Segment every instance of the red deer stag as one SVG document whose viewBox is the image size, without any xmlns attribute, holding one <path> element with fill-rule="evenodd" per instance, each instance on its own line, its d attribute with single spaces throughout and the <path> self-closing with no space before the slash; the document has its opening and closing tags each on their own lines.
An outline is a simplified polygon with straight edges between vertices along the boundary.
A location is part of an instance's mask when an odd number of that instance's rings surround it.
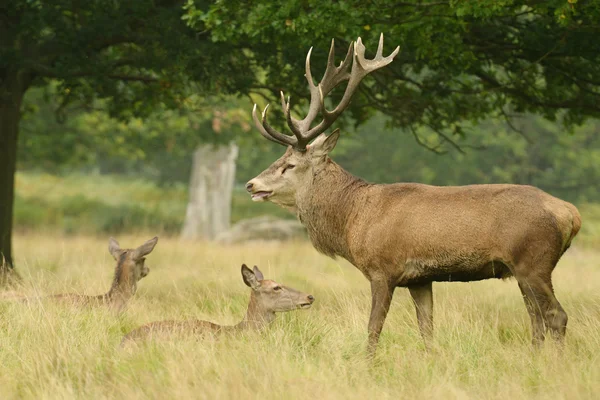
<svg viewBox="0 0 600 400">
<path fill-rule="evenodd" d="M 383 57 L 383 34 L 375 58 L 371 60 L 365 58 L 365 48 L 360 39 L 351 44 L 345 59 L 337 68 L 334 64 L 334 44 L 332 40 L 327 67 L 321 82 L 315 86 L 311 75 L 309 50 L 306 62 L 306 76 L 310 90 L 310 104 L 307 116 L 299 121 L 291 115 L 289 98 L 281 97 L 285 118 L 293 136 L 280 133 L 268 124 L 266 107 L 260 120 L 254 105 L 253 116 L 257 128 L 264 137 L 287 147 L 285 154 L 259 175 L 248 182 L 246 187 L 254 201 L 270 201 L 294 212 L 307 229 L 310 239 L 317 250 L 331 257 L 341 256 L 358 268 L 371 283 L 372 305 L 368 326 L 368 354 L 373 355 L 396 287 L 407 287 L 414 301 L 419 328 L 425 342 L 429 346 L 433 328 L 433 307 L 432 282 L 471 281 L 514 276 L 522 292 L 531 321 L 534 344 L 542 344 L 547 330 L 561 342 L 566 333 L 567 315 L 553 293 L 551 274 L 561 256 L 567 249 L 582 224 L 577 208 L 532 186 L 504 184 L 439 187 L 413 183 L 372 184 L 351 175 L 328 157 L 339 137 L 339 129 L 327 136 L 323 133 L 347 107 L 361 80 L 368 74 L 391 63 L 399 48 L 387 57 Z M 339 105 L 331 111 L 326 109 L 324 98 L 339 84 L 347 81 L 347 87 Z M 310 127 L 319 113 L 322 121 Z"/>
<path fill-rule="evenodd" d="M 157 337 L 165 337 L 177 335 L 204 335 L 212 333 L 217 334 L 228 332 L 234 332 L 247 329 L 261 329 L 275 320 L 275 312 L 285 312 L 300 309 L 309 309 L 314 301 L 313 296 L 282 285 L 272 280 L 266 280 L 256 265 L 252 271 L 244 263 L 241 268 L 241 272 L 244 283 L 252 289 L 246 316 L 239 324 L 231 326 L 223 326 L 211 322 L 199 320 L 177 321 L 159 321 L 146 324 L 132 331 L 125 336 L 120 345 L 124 346 L 135 341 Z"/>
</svg>

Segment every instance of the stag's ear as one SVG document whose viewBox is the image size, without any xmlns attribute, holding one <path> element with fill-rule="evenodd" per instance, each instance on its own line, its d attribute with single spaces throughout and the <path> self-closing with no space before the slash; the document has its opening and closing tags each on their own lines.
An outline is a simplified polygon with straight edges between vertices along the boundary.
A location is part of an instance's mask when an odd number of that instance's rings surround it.
<svg viewBox="0 0 600 400">
<path fill-rule="evenodd" d="M 326 155 L 334 149 L 336 145 L 340 135 L 340 129 L 335 129 L 328 137 L 324 134 L 319 135 L 307 148 L 311 153 L 315 157 L 322 157 Z"/>
<path fill-rule="evenodd" d="M 264 277 L 262 273 L 256 265 L 255 265 L 253 269 L 253 271 L 256 277 L 259 281 L 264 280 Z"/>
<path fill-rule="evenodd" d="M 241 271 L 244 283 L 248 286 L 252 288 L 253 290 L 257 290 L 259 288 L 260 284 L 254 272 L 248 268 L 244 263 L 241 268 Z"/>
<path fill-rule="evenodd" d="M 143 244 L 134 250 L 133 251 L 132 258 L 135 260 L 139 260 L 151 252 L 152 252 L 158 240 L 158 237 L 154 237 Z"/>
<path fill-rule="evenodd" d="M 121 253 L 121 249 L 119 244 L 116 239 L 115 239 L 111 237 L 109 239 L 109 246 L 108 248 L 109 252 L 113 257 L 117 262 Z"/>
</svg>

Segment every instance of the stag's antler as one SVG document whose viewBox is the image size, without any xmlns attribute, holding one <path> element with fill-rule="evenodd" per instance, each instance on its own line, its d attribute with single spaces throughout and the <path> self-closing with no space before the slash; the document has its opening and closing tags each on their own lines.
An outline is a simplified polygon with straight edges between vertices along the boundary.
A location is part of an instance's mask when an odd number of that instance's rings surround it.
<svg viewBox="0 0 600 400">
<path fill-rule="evenodd" d="M 267 120 L 268 104 L 263 111 L 261 120 L 257 114 L 257 107 L 255 103 L 252 115 L 255 123 L 261 134 L 267 139 L 283 145 L 290 145 L 299 150 L 305 150 L 310 141 L 328 129 L 333 123 L 348 106 L 353 95 L 363 78 L 370 73 L 391 63 L 400 50 L 398 46 L 388 57 L 383 57 L 383 34 L 381 34 L 377 51 L 375 58 L 371 60 L 366 60 L 364 55 L 365 49 L 360 37 L 356 41 L 351 43 L 344 61 L 340 63 L 339 67 L 335 67 L 334 40 L 332 40 L 326 71 L 321 82 L 315 86 L 312 77 L 310 66 L 310 59 L 312 48 L 308 52 L 305 65 L 306 71 L 305 75 L 308 82 L 311 96 L 309 111 L 304 119 L 298 120 L 291 116 L 290 103 L 290 97 L 286 101 L 283 92 L 281 92 L 281 102 L 287 123 L 294 136 L 282 134 L 269 125 Z M 334 110 L 329 111 L 325 108 L 324 99 L 335 87 L 344 81 L 348 81 L 347 87 L 341 101 Z M 316 126 L 311 129 L 312 124 L 319 112 L 322 114 L 322 121 Z M 349 72 L 350 60 L 353 55 L 354 60 Z"/>
</svg>

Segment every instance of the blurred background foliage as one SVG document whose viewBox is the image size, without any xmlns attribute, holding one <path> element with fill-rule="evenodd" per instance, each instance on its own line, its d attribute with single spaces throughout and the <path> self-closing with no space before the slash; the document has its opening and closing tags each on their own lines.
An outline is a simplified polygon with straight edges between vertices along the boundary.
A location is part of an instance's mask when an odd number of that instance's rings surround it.
<svg viewBox="0 0 600 400">
<path fill-rule="evenodd" d="M 400 43 L 401 51 L 394 63 L 365 80 L 347 112 L 338 123 L 344 134 L 332 157 L 352 173 L 373 182 L 411 181 L 441 185 L 508 182 L 533 185 L 590 210 L 600 201 L 600 101 L 600 40 L 600 1 L 546 1 L 506 0 L 374 2 L 293 0 L 278 4 L 267 0 L 245 1 L 139 1 L 123 3 L 57 1 L 52 3 L 19 0 L 0 6 L 7 33 L 0 45 L 0 84 L 6 84 L 11 76 L 29 76 L 19 126 L 15 225 L 17 229 L 57 229 L 70 233 L 82 232 L 99 233 L 144 229 L 178 233 L 184 216 L 192 154 L 197 145 L 236 142 L 239 147 L 233 220 L 268 213 L 292 217 L 272 205 L 252 204 L 241 186 L 284 152 L 282 147 L 266 141 L 253 129 L 250 114 L 252 103 L 277 102 L 280 89 L 291 95 L 294 112 L 301 116 L 308 100 L 303 68 L 306 51 L 313 45 L 312 62 L 315 79 L 324 71 L 329 41 L 334 36 L 338 62 L 352 40 L 361 35 L 369 57 L 374 53 L 379 32 L 385 32 L 385 54 Z M 273 107 L 271 119 L 275 127 L 283 128 L 279 107 Z M 332 92 L 329 106 L 340 100 L 342 89 Z"/>
<path fill-rule="evenodd" d="M 47 87 L 30 91 L 27 96 L 19 147 L 19 167 L 15 213 L 16 229 L 58 229 L 66 233 L 103 233 L 143 230 L 151 230 L 174 234 L 180 231 L 185 213 L 192 154 L 196 147 L 204 143 L 227 143 L 233 140 L 240 146 L 232 217 L 233 221 L 265 214 L 290 218 L 294 216 L 272 205 L 252 203 L 242 187 L 245 182 L 260 172 L 284 152 L 284 148 L 263 139 L 253 128 L 250 118 L 250 100 L 243 98 L 189 99 L 189 107 L 178 110 L 160 110 L 145 119 L 114 120 L 100 105 L 86 109 L 73 107 L 63 110 L 64 118 L 58 117 L 56 97 L 48 93 L 58 88 L 52 84 Z M 600 123 L 592 120 L 568 133 L 558 124 L 528 114 L 512 120 L 512 124 L 492 119 L 467 127 L 469 134 L 461 143 L 461 151 L 451 147 L 443 155 L 432 152 L 418 143 L 410 130 L 394 127 L 387 116 L 376 114 L 365 123 L 356 127 L 347 122 L 342 139 L 332 154 L 335 160 L 352 173 L 372 182 L 419 182 L 438 185 L 454 185 L 509 182 L 535 185 L 555 195 L 580 205 L 600 202 Z M 434 143 L 440 139 L 436 133 L 420 127 L 419 140 Z M 593 215 L 600 215 L 592 205 L 583 208 Z"/>
</svg>

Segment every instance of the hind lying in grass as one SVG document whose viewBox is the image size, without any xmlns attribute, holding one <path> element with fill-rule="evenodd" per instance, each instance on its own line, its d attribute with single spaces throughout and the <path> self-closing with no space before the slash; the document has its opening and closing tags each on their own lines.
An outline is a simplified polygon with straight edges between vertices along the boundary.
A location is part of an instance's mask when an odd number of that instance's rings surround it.
<svg viewBox="0 0 600 400">
<path fill-rule="evenodd" d="M 159 321 L 146 324 L 132 331 L 123 338 L 122 345 L 141 339 L 148 339 L 157 337 L 164 338 L 177 335 L 193 335 L 216 334 L 247 329 L 260 329 L 267 325 L 275 319 L 275 313 L 310 308 L 314 300 L 313 296 L 282 285 L 272 280 L 264 279 L 262 272 L 255 265 L 252 271 L 244 263 L 241 268 L 241 272 L 244 283 L 252 289 L 248 307 L 246 315 L 242 321 L 236 325 L 230 326 L 222 326 L 211 322 L 199 320 L 177 321 Z"/>
<path fill-rule="evenodd" d="M 135 293 L 137 289 L 137 282 L 149 274 L 149 269 L 145 262 L 145 256 L 152 252 L 158 240 L 158 237 L 154 237 L 135 249 L 121 249 L 119 244 L 112 236 L 109 240 L 109 251 L 117 263 L 115 269 L 115 273 L 112 285 L 109 291 L 105 294 L 92 296 L 74 293 L 65 293 L 46 296 L 42 297 L 80 306 L 96 306 L 105 305 L 116 311 L 122 311 L 128 302 Z M 30 297 L 11 296 L 4 298 L 13 300 L 28 301 L 35 299 Z"/>
</svg>

